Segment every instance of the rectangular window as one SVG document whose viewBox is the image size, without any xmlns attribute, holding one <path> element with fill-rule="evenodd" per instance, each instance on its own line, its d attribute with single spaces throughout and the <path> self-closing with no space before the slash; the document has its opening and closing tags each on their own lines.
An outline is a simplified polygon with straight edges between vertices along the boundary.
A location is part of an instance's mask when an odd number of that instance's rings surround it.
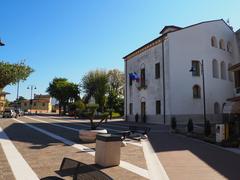
<svg viewBox="0 0 240 180">
<path fill-rule="evenodd" d="M 129 112 L 131 116 L 133 113 L 133 104 L 131 102 L 129 105 Z"/>
<path fill-rule="evenodd" d="M 191 72 L 192 70 L 192 76 L 200 76 L 200 62 L 195 60 L 193 61 L 192 62 L 192 67 Z"/>
<path fill-rule="evenodd" d="M 145 68 L 144 68 L 142 69 L 141 70 L 141 87 L 145 87 Z"/>
<path fill-rule="evenodd" d="M 160 63 L 156 63 L 155 66 L 155 77 L 156 79 L 160 78 Z"/>
<path fill-rule="evenodd" d="M 157 100 L 159 101 L 156 101 L 156 114 L 161 114 L 161 101 Z"/>
</svg>

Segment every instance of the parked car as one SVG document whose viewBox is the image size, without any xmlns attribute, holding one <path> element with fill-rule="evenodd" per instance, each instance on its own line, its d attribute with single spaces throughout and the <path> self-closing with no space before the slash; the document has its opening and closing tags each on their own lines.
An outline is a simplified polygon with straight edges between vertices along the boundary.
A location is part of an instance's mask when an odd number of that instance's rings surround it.
<svg viewBox="0 0 240 180">
<path fill-rule="evenodd" d="M 15 109 L 15 111 L 17 115 L 18 117 L 19 115 L 19 117 L 24 115 L 24 112 L 20 109 Z"/>
<path fill-rule="evenodd" d="M 17 118 L 17 115 L 15 111 L 11 109 L 5 109 L 3 113 L 3 118 L 15 118 L 13 117 Z"/>
</svg>

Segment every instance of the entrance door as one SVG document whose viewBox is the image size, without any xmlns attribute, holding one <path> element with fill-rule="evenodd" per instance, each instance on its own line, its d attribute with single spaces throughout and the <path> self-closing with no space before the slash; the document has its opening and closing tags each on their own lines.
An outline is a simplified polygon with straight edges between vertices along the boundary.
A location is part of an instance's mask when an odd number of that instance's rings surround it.
<svg viewBox="0 0 240 180">
<path fill-rule="evenodd" d="M 145 117 L 146 113 L 146 103 L 145 102 L 141 102 L 141 116 L 142 122 L 145 122 L 146 115 Z"/>
</svg>

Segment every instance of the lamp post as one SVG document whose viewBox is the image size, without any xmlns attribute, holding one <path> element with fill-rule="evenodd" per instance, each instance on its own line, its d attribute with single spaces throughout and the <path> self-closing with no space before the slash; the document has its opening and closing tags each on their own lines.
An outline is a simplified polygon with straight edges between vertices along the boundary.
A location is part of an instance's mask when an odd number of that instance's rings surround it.
<svg viewBox="0 0 240 180">
<path fill-rule="evenodd" d="M 30 89 L 31 93 L 30 106 L 30 112 L 31 114 L 32 106 L 32 96 L 33 90 L 37 89 L 35 85 L 31 85 L 26 88 L 29 89 Z"/>
<path fill-rule="evenodd" d="M 206 123 L 207 119 L 206 114 L 206 106 L 205 91 L 205 79 L 204 68 L 204 64 L 203 60 L 200 62 L 199 62 L 201 66 L 202 81 L 203 93 L 203 108 L 204 124 L 204 130 L 206 127 Z M 191 67 L 190 72 L 196 72 L 197 69 L 195 67 Z"/>
<path fill-rule="evenodd" d="M 0 46 L 5 46 L 5 45 L 1 40 L 0 38 Z"/>
</svg>

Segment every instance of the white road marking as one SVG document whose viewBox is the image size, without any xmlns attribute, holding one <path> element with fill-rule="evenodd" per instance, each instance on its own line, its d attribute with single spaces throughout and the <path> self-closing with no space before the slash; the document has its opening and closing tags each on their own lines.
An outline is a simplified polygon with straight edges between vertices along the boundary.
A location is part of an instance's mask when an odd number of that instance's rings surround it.
<svg viewBox="0 0 240 180">
<path fill-rule="evenodd" d="M 152 180 L 169 180 L 169 178 L 163 166 L 157 156 L 151 145 L 148 140 L 142 140 L 142 144 L 145 158 L 148 169 L 149 174 L 149 178 Z"/>
<path fill-rule="evenodd" d="M 17 180 L 39 180 L 38 176 L 35 173 L 16 148 L 7 135 L 2 129 L 0 126 L 0 143 L 2 146 L 2 148 L 10 166 L 14 176 L 16 179 Z"/>
<path fill-rule="evenodd" d="M 38 121 L 43 123 L 47 123 L 54 126 L 63 128 L 71 130 L 77 132 L 79 132 L 80 129 L 73 128 L 57 124 L 53 124 L 46 121 L 45 121 L 38 119 L 27 116 L 25 116 L 25 117 L 35 121 Z M 132 142 L 128 141 L 126 141 L 127 144 L 136 145 L 134 146 L 142 147 L 141 143 Z M 57 121 L 65 123 L 69 123 L 71 122 L 67 122 L 63 120 L 61 120 L 51 119 L 56 122 L 57 122 Z M 81 126 L 85 127 L 89 127 L 87 128 L 91 127 L 89 125 L 85 125 L 81 124 Z M 118 130 L 114 130 L 109 128 L 105 128 L 107 129 L 118 132 Z M 39 117 L 41 116 L 36 116 Z"/>
<path fill-rule="evenodd" d="M 80 144 L 78 144 L 72 141 L 62 137 L 50 132 L 43 129 L 27 123 L 14 118 L 12 119 L 27 126 L 31 128 L 57 140 L 63 142 L 63 143 L 78 149 L 91 155 L 95 156 L 95 151 L 87 147 Z M 147 170 L 134 165 L 130 163 L 124 161 L 120 161 L 120 165 L 119 166 L 127 170 L 139 175 L 148 179 L 149 179 L 148 171 Z"/>
</svg>

